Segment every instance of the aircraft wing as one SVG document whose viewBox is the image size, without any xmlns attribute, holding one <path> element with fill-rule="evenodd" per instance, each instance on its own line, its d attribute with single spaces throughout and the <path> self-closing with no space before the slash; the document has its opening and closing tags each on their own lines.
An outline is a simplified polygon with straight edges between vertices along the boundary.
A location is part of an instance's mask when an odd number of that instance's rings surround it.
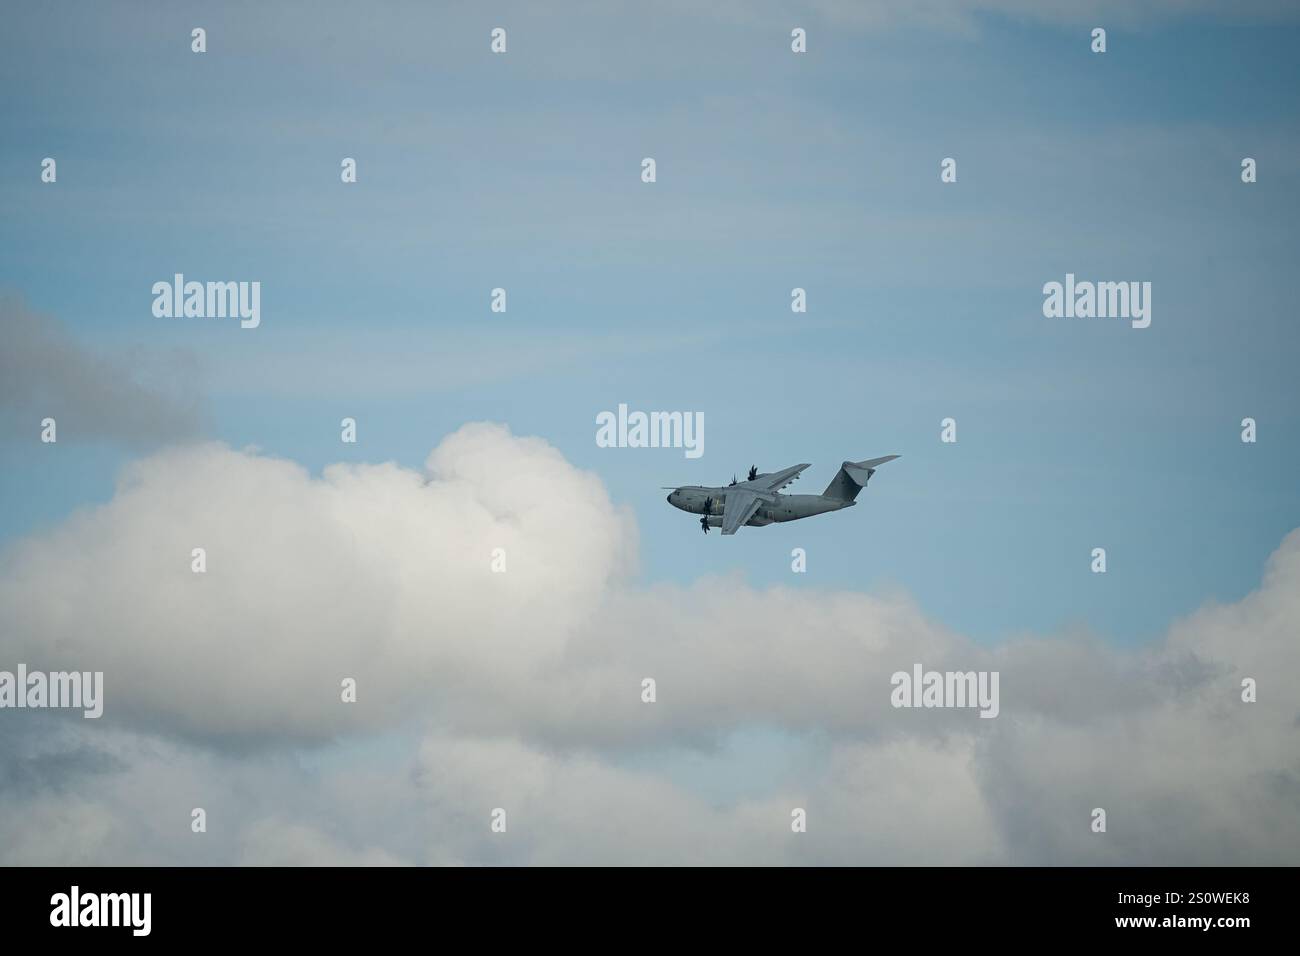
<svg viewBox="0 0 1300 956">
<path fill-rule="evenodd" d="M 750 519 L 763 502 L 763 498 L 756 492 L 747 490 L 733 489 L 727 492 L 725 498 L 721 529 L 723 535 L 733 534 Z"/>
<path fill-rule="evenodd" d="M 774 492 L 779 491 L 789 484 L 804 470 L 811 465 L 807 463 L 792 466 L 774 473 L 761 476 L 750 484 L 764 491 Z"/>
</svg>

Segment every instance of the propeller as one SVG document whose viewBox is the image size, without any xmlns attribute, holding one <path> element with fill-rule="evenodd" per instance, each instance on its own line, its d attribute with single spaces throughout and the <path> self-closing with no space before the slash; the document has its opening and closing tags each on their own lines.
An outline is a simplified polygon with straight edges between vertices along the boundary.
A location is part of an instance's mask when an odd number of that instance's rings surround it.
<svg viewBox="0 0 1300 956">
<path fill-rule="evenodd" d="M 751 481 L 755 480 L 758 476 L 757 466 L 751 465 L 749 471 L 747 480 Z"/>
<path fill-rule="evenodd" d="M 707 534 L 709 529 L 709 516 L 711 512 L 712 504 L 712 498 L 706 497 L 704 505 L 704 510 L 700 522 L 703 533 Z"/>
</svg>

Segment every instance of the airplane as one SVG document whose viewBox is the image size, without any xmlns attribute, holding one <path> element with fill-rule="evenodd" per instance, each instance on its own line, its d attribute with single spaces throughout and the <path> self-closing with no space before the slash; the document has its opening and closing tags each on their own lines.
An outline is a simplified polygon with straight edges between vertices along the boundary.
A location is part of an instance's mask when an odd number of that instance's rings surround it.
<svg viewBox="0 0 1300 956">
<path fill-rule="evenodd" d="M 795 465 L 777 472 L 760 474 L 752 465 L 745 481 L 737 482 L 734 476 L 726 487 L 684 486 L 671 489 L 666 502 L 681 510 L 700 515 L 701 530 L 707 534 L 710 527 L 720 527 L 723 535 L 732 535 L 742 526 L 761 526 L 800 519 L 853 506 L 860 490 L 865 487 L 878 467 L 901 456 L 891 455 L 858 462 L 845 461 L 825 491 L 819 495 L 780 494 L 781 490 L 795 480 L 810 464 Z"/>
</svg>

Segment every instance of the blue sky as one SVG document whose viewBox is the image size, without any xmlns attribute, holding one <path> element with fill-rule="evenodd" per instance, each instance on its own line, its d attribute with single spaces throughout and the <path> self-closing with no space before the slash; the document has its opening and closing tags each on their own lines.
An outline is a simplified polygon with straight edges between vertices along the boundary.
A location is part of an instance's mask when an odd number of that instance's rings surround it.
<svg viewBox="0 0 1300 956">
<path fill-rule="evenodd" d="M 1272 18 L 1231 24 L 1211 15 L 1114 21 L 1104 56 L 1088 51 L 1089 21 L 979 11 L 936 24 L 897 18 L 863 24 L 835 8 L 725 7 L 713 18 L 667 8 L 542 16 L 515 5 L 460 11 L 343 9 L 321 18 L 308 6 L 169 7 L 144 25 L 90 3 L 7 14 L 0 108 L 0 288 L 63 324 L 78 346 L 142 369 L 188 368 L 180 389 L 206 403 L 212 437 L 320 467 L 349 458 L 418 466 L 442 436 L 470 420 L 495 420 L 550 441 L 637 515 L 643 579 L 682 581 L 738 571 L 757 585 L 905 592 L 937 620 L 987 641 L 1024 632 L 1092 631 L 1122 643 L 1148 639 L 1207 600 L 1235 601 L 1257 585 L 1265 559 L 1300 521 L 1292 270 L 1297 216 L 1296 23 Z M 813 462 L 796 490 L 820 492 L 841 461 L 900 452 L 850 513 L 719 538 L 665 505 L 659 485 L 722 482 L 747 468 Z M 57 523 L 78 507 L 110 498 L 118 469 L 140 449 L 71 441 L 50 451 L 10 439 L 3 444 L 1 540 Z M 150 285 L 178 271 L 192 278 L 261 280 L 262 327 L 153 318 Z M 1041 286 L 1070 272 L 1083 278 L 1152 281 L 1153 325 L 1043 318 Z M 704 412 L 705 454 L 595 447 L 595 415 L 619 405 Z M 510 29 L 510 53 L 491 57 L 486 34 L 498 23 Z M 809 29 L 809 54 L 789 54 L 790 26 Z M 341 417 L 359 420 L 359 444 L 338 442 Z M 207 26 L 209 53 L 189 52 L 191 26 Z M 359 160 L 359 184 L 339 183 L 341 157 Z M 1239 182 L 1241 156 L 1259 160 L 1259 183 Z M 1108 548 L 1108 574 L 1089 573 L 1090 549 Z M 791 287 L 808 289 L 809 313 L 790 314 Z M 508 288 L 509 312 L 487 310 L 492 287 Z M 58 159 L 58 184 L 38 181 L 42 157 Z M 955 156 L 959 182 L 941 185 L 938 162 Z M 1259 443 L 1239 442 L 1242 417 L 1258 419 Z M 659 182 L 639 182 L 641 157 L 657 158 Z M 790 573 L 791 548 L 808 550 L 808 574 Z M 940 444 L 939 421 L 957 419 L 958 443 Z"/>
<path fill-rule="evenodd" d="M 0 660 L 104 667 L 112 693 L 103 722 L 27 712 L 0 750 L 0 852 L 5 862 L 484 862 L 1295 862 L 1295 598 L 1300 555 L 1300 435 L 1293 281 L 1300 188 L 1300 19 L 1291 3 L 978 0 L 560 4 L 11 3 L 0 28 L 0 373 Z M 896 454 L 850 512 L 720 537 L 665 503 L 663 485 L 723 483 L 748 469 L 813 463 L 793 491 L 820 492 L 844 460 Z M 917 661 L 1003 673 L 1004 720 L 900 710 L 889 704 L 889 674 Z M 261 282 L 261 325 L 153 316 L 153 283 L 186 278 Z M 705 453 L 597 447 L 596 415 L 618 407 L 703 413 Z M 1041 289 L 1065 278 L 1152 283 L 1152 321 L 1045 319 Z M 392 462 L 417 470 L 448 435 L 438 454 L 470 475 L 420 486 L 408 470 L 370 469 L 311 482 L 262 458 L 168 444 L 204 437 L 294 461 L 318 476 L 334 462 Z M 584 478 L 477 421 L 544 438 L 636 518 L 633 537 Z M 476 469 L 487 460 L 518 468 L 552 497 L 544 513 Z M 173 559 L 199 537 L 212 543 L 213 573 L 200 579 Z M 514 541 L 508 577 L 487 574 L 479 547 L 502 536 Z M 1114 841 L 1092 840 L 1082 813 L 1099 803 L 1116 809 Z M 508 803 L 521 841 L 494 841 L 479 817 Z M 192 841 L 188 813 L 201 800 L 214 812 L 212 840 Z M 639 559 L 632 586 L 608 574 L 632 539 Z M 787 840 L 795 803 L 813 810 L 808 840 Z M 341 704 L 338 675 L 361 674 L 361 704 Z M 1261 678 L 1259 706 L 1237 706 L 1241 677 Z M 39 418 L 58 412 L 60 442 L 38 443 Z M 638 698 L 645 673 L 661 680 L 655 708 Z M 339 442 L 341 418 L 358 420 L 358 444 Z M 508 29 L 509 53 L 488 52 L 495 26 Z M 342 158 L 357 159 L 359 183 L 340 183 Z M 1090 573 L 1092 548 L 1107 548 L 1108 573 Z M 790 312 L 791 288 L 807 289 L 809 312 Z M 808 30 L 808 53 L 790 52 L 792 27 Z M 45 156 L 58 159 L 58 183 L 39 181 Z M 958 182 L 940 183 L 942 158 L 957 159 Z M 1108 29 L 1107 53 L 1089 51 L 1095 26 Z M 508 289 L 508 313 L 488 310 L 497 286 Z M 207 53 L 190 52 L 193 27 L 207 29 Z M 1245 156 L 1258 161 L 1258 183 L 1240 182 Z M 940 443 L 942 419 L 956 419 L 958 442 Z M 1256 444 L 1239 440 L 1246 416 L 1259 422 Z M 645 156 L 656 158 L 658 182 L 640 182 Z M 791 573 L 794 547 L 807 551 L 807 574 Z"/>
</svg>

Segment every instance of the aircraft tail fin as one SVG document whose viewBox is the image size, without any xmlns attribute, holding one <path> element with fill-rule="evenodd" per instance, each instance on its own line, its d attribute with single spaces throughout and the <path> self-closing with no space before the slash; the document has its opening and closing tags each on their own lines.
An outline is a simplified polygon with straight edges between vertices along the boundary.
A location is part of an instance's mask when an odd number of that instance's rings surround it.
<svg viewBox="0 0 1300 956">
<path fill-rule="evenodd" d="M 853 502 L 861 489 L 867 485 L 878 466 L 901 457 L 895 454 L 883 457 L 856 462 L 847 461 L 843 462 L 840 469 L 823 494 L 825 496 Z"/>
</svg>

